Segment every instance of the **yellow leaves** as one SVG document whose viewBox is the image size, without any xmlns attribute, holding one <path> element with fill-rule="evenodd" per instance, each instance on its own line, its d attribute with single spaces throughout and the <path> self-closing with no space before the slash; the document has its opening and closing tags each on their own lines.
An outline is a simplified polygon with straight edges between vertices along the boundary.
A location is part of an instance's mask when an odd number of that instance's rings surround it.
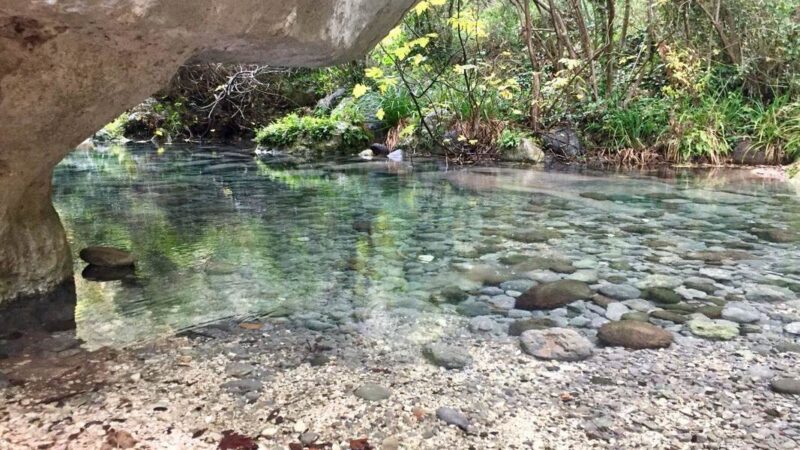
<svg viewBox="0 0 800 450">
<path fill-rule="evenodd" d="M 429 1 L 420 1 L 414 8 L 414 10 L 417 15 L 421 15 L 422 14 L 429 9 L 431 5 Z"/>
<path fill-rule="evenodd" d="M 368 91 L 369 93 L 369 89 L 370 88 L 365 85 L 359 83 L 354 86 L 352 94 L 354 98 L 359 98 L 366 94 Z"/>
<path fill-rule="evenodd" d="M 425 59 L 425 57 L 420 54 L 416 54 L 412 60 L 413 65 L 415 66 L 419 66 Z"/>
<path fill-rule="evenodd" d="M 411 41 L 407 44 L 412 48 L 416 46 L 422 48 L 424 48 L 428 46 L 430 42 L 430 38 L 426 36 L 424 36 L 417 39 Z"/>
<path fill-rule="evenodd" d="M 385 117 L 385 112 L 383 108 L 379 108 L 377 112 L 376 113 L 376 117 L 377 119 L 382 121 Z"/>
<path fill-rule="evenodd" d="M 428 10 L 433 6 L 441 6 L 446 4 L 448 0 L 423 0 L 416 5 L 413 9 L 417 15 L 421 15 Z"/>
<path fill-rule="evenodd" d="M 468 141 L 469 144 L 473 146 L 477 144 L 478 144 L 478 140 L 476 139 L 472 139 Z"/>
<path fill-rule="evenodd" d="M 411 48 L 408 44 L 406 44 L 394 50 L 394 54 L 398 59 L 402 61 L 403 60 L 410 54 L 412 49 Z"/>
<path fill-rule="evenodd" d="M 381 93 L 385 93 L 387 92 L 389 88 L 396 86 L 398 84 L 398 80 L 396 78 L 388 77 L 383 77 L 379 82 L 379 89 Z"/>
<path fill-rule="evenodd" d="M 510 100 L 513 98 L 513 94 L 508 90 L 501 90 L 499 94 L 502 99 L 506 100 Z"/>
<path fill-rule="evenodd" d="M 485 37 L 489 35 L 485 30 L 485 24 L 479 17 L 477 10 L 471 8 L 461 12 L 458 16 L 449 18 L 448 21 L 449 25 L 454 29 L 459 30 L 464 30 L 475 35 L 477 37 Z"/>
<path fill-rule="evenodd" d="M 368 78 L 376 80 L 381 78 L 385 75 L 384 74 L 383 70 L 379 67 L 370 67 L 365 70 L 365 76 Z"/>
<path fill-rule="evenodd" d="M 414 134 L 416 130 L 416 125 L 412 124 L 410 124 L 405 127 L 401 131 L 399 135 L 401 137 L 408 137 Z"/>
</svg>

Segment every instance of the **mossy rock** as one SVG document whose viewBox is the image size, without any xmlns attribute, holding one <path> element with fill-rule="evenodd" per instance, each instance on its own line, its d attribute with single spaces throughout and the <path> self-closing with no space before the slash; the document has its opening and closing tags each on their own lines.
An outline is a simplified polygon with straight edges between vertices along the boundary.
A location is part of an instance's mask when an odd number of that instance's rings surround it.
<svg viewBox="0 0 800 450">
<path fill-rule="evenodd" d="M 650 317 L 662 320 L 670 321 L 672 322 L 681 324 L 686 322 L 690 319 L 684 315 L 674 311 L 664 310 L 657 310 L 650 313 Z"/>
<path fill-rule="evenodd" d="M 661 304 L 678 304 L 683 300 L 681 296 L 671 289 L 659 287 L 652 287 L 644 290 L 643 295 L 644 298 Z"/>
<path fill-rule="evenodd" d="M 633 311 L 624 314 L 621 316 L 621 320 L 630 320 L 644 322 L 649 322 L 649 316 L 645 313 L 637 311 Z"/>
</svg>

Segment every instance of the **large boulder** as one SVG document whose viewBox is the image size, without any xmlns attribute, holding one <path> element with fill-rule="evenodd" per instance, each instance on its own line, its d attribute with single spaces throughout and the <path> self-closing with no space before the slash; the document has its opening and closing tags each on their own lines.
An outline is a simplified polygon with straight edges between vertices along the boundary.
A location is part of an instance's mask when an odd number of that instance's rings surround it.
<svg viewBox="0 0 800 450">
<path fill-rule="evenodd" d="M 234 2 L 219 0 L 70 0 L 52 1 L 4 0 L 0 9 L 0 233 L 0 305 L 17 298 L 50 293 L 72 278 L 72 262 L 65 234 L 50 200 L 52 169 L 72 149 L 119 114 L 136 105 L 166 84 L 180 66 L 187 63 L 218 62 L 254 63 L 287 66 L 317 66 L 353 60 L 363 54 L 391 30 L 415 0 L 238 0 Z"/>
<path fill-rule="evenodd" d="M 556 154 L 568 158 L 577 158 L 585 155 L 586 151 L 578 135 L 573 129 L 566 127 L 558 127 L 543 133 L 541 137 L 547 149 Z"/>
</svg>

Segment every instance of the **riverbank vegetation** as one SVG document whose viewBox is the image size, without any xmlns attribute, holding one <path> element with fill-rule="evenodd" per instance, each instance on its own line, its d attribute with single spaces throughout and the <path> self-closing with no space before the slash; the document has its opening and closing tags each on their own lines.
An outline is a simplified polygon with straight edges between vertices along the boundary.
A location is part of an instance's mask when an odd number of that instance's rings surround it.
<svg viewBox="0 0 800 450">
<path fill-rule="evenodd" d="M 524 142 L 570 158 L 599 158 L 637 163 L 668 162 L 701 162 L 719 164 L 732 160 L 749 164 L 790 162 L 800 156 L 800 0 L 422 0 L 364 59 L 337 67 L 314 70 L 290 70 L 260 67 L 203 66 L 185 68 L 155 101 L 161 108 L 160 123 L 147 125 L 163 134 L 193 138 L 246 136 L 268 147 L 291 148 L 336 139 L 335 144 L 321 144 L 323 150 L 359 146 L 370 138 L 393 147 L 445 155 L 459 161 L 490 159 L 514 153 Z"/>
</svg>

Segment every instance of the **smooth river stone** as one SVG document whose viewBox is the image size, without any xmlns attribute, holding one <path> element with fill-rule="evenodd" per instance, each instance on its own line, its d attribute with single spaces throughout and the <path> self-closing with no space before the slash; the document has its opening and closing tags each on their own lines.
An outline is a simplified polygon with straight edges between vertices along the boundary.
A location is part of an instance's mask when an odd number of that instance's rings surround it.
<svg viewBox="0 0 800 450">
<path fill-rule="evenodd" d="M 102 267 L 127 267 L 135 265 L 135 258 L 129 252 L 111 247 L 106 247 L 96 246 L 94 247 L 88 247 L 80 251 L 79 256 L 86 262 L 92 265 Z"/>
<path fill-rule="evenodd" d="M 527 310 L 548 309 L 555 309 L 561 307 L 578 300 L 590 299 L 593 293 L 586 283 L 572 280 L 560 280 L 554 282 L 541 284 L 530 289 L 517 298 L 515 308 Z"/>
<path fill-rule="evenodd" d="M 691 320 L 686 324 L 690 332 L 696 336 L 712 340 L 730 340 L 739 335 L 739 324 L 726 320 L 711 320 L 706 318 L 700 317 Z"/>
<path fill-rule="evenodd" d="M 629 320 L 617 322 L 609 322 L 600 327 L 598 331 L 598 337 L 600 341 L 607 345 L 614 346 L 620 346 L 631 349 L 649 349 L 664 348 L 670 346 L 674 338 L 671 333 L 661 328 L 648 323 Z"/>
<path fill-rule="evenodd" d="M 633 286 L 625 284 L 604 284 L 597 290 L 602 294 L 609 297 L 620 300 L 627 300 L 641 297 L 641 291 Z"/>
<path fill-rule="evenodd" d="M 591 342 L 581 334 L 574 330 L 566 328 L 551 328 L 544 330 L 533 330 L 525 331 L 520 337 L 520 342 L 522 347 L 525 352 L 537 358 L 547 360 L 570 361 L 579 361 L 587 358 L 591 356 L 593 351 L 593 346 Z"/>
</svg>

